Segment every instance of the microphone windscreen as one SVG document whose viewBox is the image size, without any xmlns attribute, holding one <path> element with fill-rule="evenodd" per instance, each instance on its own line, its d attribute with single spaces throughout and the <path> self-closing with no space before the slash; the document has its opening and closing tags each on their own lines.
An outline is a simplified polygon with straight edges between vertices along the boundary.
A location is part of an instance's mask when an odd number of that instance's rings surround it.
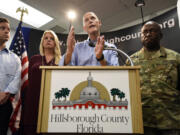
<svg viewBox="0 0 180 135">
<path fill-rule="evenodd" d="M 89 44 L 90 47 L 95 47 L 95 44 L 94 43 L 90 41 Z"/>
</svg>

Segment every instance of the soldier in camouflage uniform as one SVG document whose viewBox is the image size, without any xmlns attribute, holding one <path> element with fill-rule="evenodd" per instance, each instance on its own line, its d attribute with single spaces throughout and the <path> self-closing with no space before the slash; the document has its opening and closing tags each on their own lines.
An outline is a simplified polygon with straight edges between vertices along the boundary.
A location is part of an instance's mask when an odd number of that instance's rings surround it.
<svg viewBox="0 0 180 135">
<path fill-rule="evenodd" d="M 160 45 L 160 41 L 162 37 L 161 27 L 157 23 L 150 21 L 143 26 L 141 30 L 141 41 L 143 45 L 142 49 L 131 56 L 132 59 L 135 65 L 141 65 L 140 74 L 140 87 L 142 95 L 143 116 L 144 126 L 144 135 L 180 135 L 180 91 L 177 86 L 178 84 L 178 75 L 180 63 L 180 54 L 172 50 L 167 49 Z"/>
</svg>

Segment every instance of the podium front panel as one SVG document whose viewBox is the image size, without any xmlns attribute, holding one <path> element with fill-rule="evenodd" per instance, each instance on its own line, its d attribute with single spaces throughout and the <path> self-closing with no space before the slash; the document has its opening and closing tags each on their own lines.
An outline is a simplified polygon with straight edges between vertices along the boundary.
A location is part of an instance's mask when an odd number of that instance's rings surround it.
<svg viewBox="0 0 180 135">
<path fill-rule="evenodd" d="M 139 83 L 139 68 L 125 67 L 42 67 L 42 76 L 41 93 L 40 104 L 38 120 L 38 132 L 41 133 L 143 133 L 142 124 L 142 114 L 140 98 Z"/>
</svg>

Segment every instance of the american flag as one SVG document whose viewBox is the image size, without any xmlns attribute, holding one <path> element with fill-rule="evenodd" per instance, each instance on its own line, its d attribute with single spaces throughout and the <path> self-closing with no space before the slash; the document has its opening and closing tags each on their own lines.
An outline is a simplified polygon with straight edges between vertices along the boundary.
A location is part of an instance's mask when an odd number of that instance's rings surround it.
<svg viewBox="0 0 180 135">
<path fill-rule="evenodd" d="M 15 34 L 15 35 L 10 46 L 10 50 L 14 52 L 14 53 L 18 55 L 18 56 L 21 60 L 22 69 L 21 74 L 21 89 L 17 95 L 12 99 L 13 107 L 13 113 L 12 113 L 9 125 L 9 128 L 12 134 L 17 131 L 17 130 L 19 127 L 20 118 L 21 106 L 21 101 L 20 92 L 21 94 L 26 87 L 27 87 L 28 83 L 28 67 L 29 63 L 27 53 L 26 47 L 23 35 L 21 25 L 22 27 L 22 22 L 20 22 Z"/>
</svg>

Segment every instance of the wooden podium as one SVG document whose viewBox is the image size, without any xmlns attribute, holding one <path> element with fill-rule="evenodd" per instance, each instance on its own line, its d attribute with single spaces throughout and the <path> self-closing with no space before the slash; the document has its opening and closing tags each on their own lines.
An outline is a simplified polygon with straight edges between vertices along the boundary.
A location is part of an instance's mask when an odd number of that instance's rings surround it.
<svg viewBox="0 0 180 135">
<path fill-rule="evenodd" d="M 136 133 L 143 134 L 143 129 L 142 110 L 141 101 L 139 71 L 140 67 L 136 66 L 120 66 L 116 67 L 112 66 L 87 66 L 62 66 L 64 67 L 56 66 L 41 66 L 42 72 L 41 90 L 39 107 L 38 122 L 37 133 L 57 133 L 61 134 L 66 133 L 94 133 L 119 134 L 123 133 L 130 134 Z"/>
</svg>

